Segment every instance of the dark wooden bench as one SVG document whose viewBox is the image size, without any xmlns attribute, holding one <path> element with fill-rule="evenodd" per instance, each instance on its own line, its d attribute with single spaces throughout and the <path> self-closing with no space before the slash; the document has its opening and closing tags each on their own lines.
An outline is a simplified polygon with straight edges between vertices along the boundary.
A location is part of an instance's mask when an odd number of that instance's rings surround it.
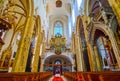
<svg viewBox="0 0 120 81">
<path fill-rule="evenodd" d="M 115 72 L 113 73 L 106 73 L 108 74 L 105 73 L 100 75 L 99 77 L 100 81 L 120 81 L 120 72 Z"/>
<path fill-rule="evenodd" d="M 74 73 L 70 72 L 68 72 L 66 73 L 65 71 L 64 75 L 68 80 L 69 81 L 79 81 L 78 78 L 79 76 L 80 80 L 81 81 L 120 81 L 120 72 L 114 72 L 108 71 L 110 72 L 72 72 Z M 74 77 L 74 75 L 75 75 L 75 76 Z M 76 79 L 75 80 L 75 78 L 76 78 Z"/>
<path fill-rule="evenodd" d="M 52 72 L 40 72 L 40 81 L 48 81 L 49 78 L 52 77 Z"/>
<path fill-rule="evenodd" d="M 13 75 L 9 73 L 0 73 L 0 81 L 15 81 L 13 79 Z"/>
<path fill-rule="evenodd" d="M 38 73 L 28 72 L 30 73 L 26 72 L 22 72 L 24 73 L 0 73 L 0 81 L 47 81 L 52 75 L 52 73 L 50 72 L 44 72 Z"/>
</svg>

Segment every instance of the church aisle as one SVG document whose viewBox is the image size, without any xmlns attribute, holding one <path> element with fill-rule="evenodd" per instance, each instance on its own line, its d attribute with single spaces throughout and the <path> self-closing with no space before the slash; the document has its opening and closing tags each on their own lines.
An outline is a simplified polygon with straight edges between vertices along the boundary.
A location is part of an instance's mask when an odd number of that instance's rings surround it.
<svg viewBox="0 0 120 81">
<path fill-rule="evenodd" d="M 63 76 L 60 77 L 64 80 L 62 81 L 67 81 L 65 77 Z M 52 76 L 49 80 L 49 81 L 53 81 L 54 76 Z M 57 79 L 57 81 L 58 81 L 58 80 Z"/>
</svg>

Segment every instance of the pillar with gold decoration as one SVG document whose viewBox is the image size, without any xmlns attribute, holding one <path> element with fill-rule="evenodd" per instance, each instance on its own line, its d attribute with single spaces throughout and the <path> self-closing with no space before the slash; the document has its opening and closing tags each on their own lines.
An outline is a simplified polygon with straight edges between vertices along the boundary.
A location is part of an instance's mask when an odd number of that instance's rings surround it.
<svg viewBox="0 0 120 81">
<path fill-rule="evenodd" d="M 94 50 L 95 58 L 97 67 L 97 71 L 101 71 L 101 66 L 99 58 L 97 46 L 95 45 L 93 46 Z"/>
<path fill-rule="evenodd" d="M 108 1 L 114 12 L 115 13 L 118 20 L 120 26 L 120 20 L 119 22 L 120 18 L 120 0 L 108 0 Z"/>
<path fill-rule="evenodd" d="M 87 46 L 88 52 L 88 54 L 90 63 L 90 67 L 91 71 L 96 71 L 96 67 L 97 68 L 95 59 L 94 52 L 92 45 L 88 42 L 87 43 L 88 48 Z"/>
<path fill-rule="evenodd" d="M 71 46 L 72 50 L 72 53 L 75 54 L 75 35 L 76 34 L 72 33 L 72 48 Z"/>
<path fill-rule="evenodd" d="M 39 68 L 38 69 L 39 61 L 40 57 L 39 59 L 40 55 L 40 50 L 41 52 L 40 48 L 42 39 L 41 28 L 41 23 L 40 16 L 37 16 L 36 23 L 36 29 L 37 27 L 36 36 L 37 39 L 36 42 L 35 46 L 36 44 L 35 49 L 34 53 L 35 53 L 33 64 L 32 67 L 32 72 L 37 72 Z"/>
<path fill-rule="evenodd" d="M 23 1 L 25 6 L 26 6 L 27 10 L 26 8 L 27 12 L 26 10 L 26 19 L 22 33 L 22 35 L 18 49 L 16 55 L 13 65 L 12 70 L 14 72 L 25 72 L 27 62 L 29 49 L 30 47 L 30 45 L 33 33 L 35 21 L 34 12 L 34 4 L 33 6 L 34 2 L 33 0 L 28 0 L 24 1 L 26 0 Z M 26 2 L 28 3 L 25 3 Z"/>
<path fill-rule="evenodd" d="M 43 40 L 42 40 L 40 49 L 41 49 L 40 53 L 41 57 L 41 61 L 40 68 L 40 72 L 42 72 L 44 67 L 43 65 L 44 63 L 43 62 L 44 58 L 43 51 Z M 43 34 L 42 33 L 42 35 L 43 35 Z"/>
<path fill-rule="evenodd" d="M 42 36 L 41 32 L 40 34 L 38 34 L 36 46 L 35 53 L 34 62 L 33 63 L 32 72 L 37 72 L 39 68 L 38 67 L 39 63 L 38 65 L 39 61 L 40 51 L 43 51 L 41 50 L 40 49 L 42 38 L 41 34 Z"/>
<path fill-rule="evenodd" d="M 75 44 L 75 33 L 73 31 L 72 36 L 72 46 L 71 47 L 74 58 L 74 61 L 73 68 L 76 68 L 77 64 L 76 66 L 77 62 L 76 64 L 75 53 L 75 47 L 76 49 Z"/>
<path fill-rule="evenodd" d="M 27 17 L 26 23 L 24 29 L 23 33 L 22 31 L 22 36 L 20 42 L 20 44 L 17 51 L 15 59 L 13 66 L 13 72 L 25 72 L 26 66 L 28 55 L 30 45 L 33 32 L 35 20 L 35 17 L 31 15 Z"/>
<path fill-rule="evenodd" d="M 86 31 L 87 27 L 87 23 L 85 23 L 85 20 L 89 20 L 89 17 L 83 16 L 82 19 L 84 21 L 83 26 L 84 24 L 84 30 L 86 41 L 88 53 L 89 61 L 90 65 L 90 69 L 91 71 L 95 71 L 96 65 L 95 61 L 94 60 L 94 51 L 91 43 L 90 42 L 89 38 L 88 34 L 89 36 L 87 29 Z"/>
<path fill-rule="evenodd" d="M 82 58 L 82 54 L 80 44 L 80 40 L 78 39 L 80 39 L 77 35 L 76 33 L 75 36 L 75 44 L 76 50 L 75 49 L 76 53 L 77 66 L 77 71 L 83 71 L 83 63 L 84 65 Z"/>
</svg>

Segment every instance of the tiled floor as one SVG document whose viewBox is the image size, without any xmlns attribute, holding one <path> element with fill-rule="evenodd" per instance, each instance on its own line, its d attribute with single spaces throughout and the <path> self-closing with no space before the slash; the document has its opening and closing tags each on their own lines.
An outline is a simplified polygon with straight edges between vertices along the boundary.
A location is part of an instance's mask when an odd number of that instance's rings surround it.
<svg viewBox="0 0 120 81">
<path fill-rule="evenodd" d="M 61 76 L 63 80 L 63 81 L 67 81 L 65 77 L 63 76 Z M 54 76 L 50 78 L 49 81 L 52 81 Z"/>
</svg>

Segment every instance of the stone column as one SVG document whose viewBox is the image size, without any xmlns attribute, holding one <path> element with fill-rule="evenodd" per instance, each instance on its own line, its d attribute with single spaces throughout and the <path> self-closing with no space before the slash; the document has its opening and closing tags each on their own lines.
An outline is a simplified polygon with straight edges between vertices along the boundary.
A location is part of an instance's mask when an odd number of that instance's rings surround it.
<svg viewBox="0 0 120 81">
<path fill-rule="evenodd" d="M 81 50 L 79 37 L 76 35 L 75 36 L 75 41 L 76 53 L 77 66 L 77 71 L 83 71 L 83 63 L 82 54 Z"/>
<path fill-rule="evenodd" d="M 87 44 L 88 48 L 87 46 L 89 59 L 90 63 L 89 61 L 90 64 L 90 67 L 91 71 L 96 71 L 96 64 L 95 59 L 94 50 L 91 44 L 87 42 Z"/>
<path fill-rule="evenodd" d="M 45 59 L 43 53 L 42 55 L 43 49 L 43 42 L 41 42 L 40 49 L 40 55 L 41 57 L 40 62 L 41 60 L 40 68 L 40 72 L 43 72 L 43 69 L 44 65 L 43 67 L 44 61 Z M 43 34 L 42 35 L 43 37 Z M 42 39 L 42 41 L 43 41 L 43 40 Z"/>
<path fill-rule="evenodd" d="M 91 43 L 89 37 L 90 39 L 87 29 L 86 31 L 87 27 L 86 29 L 87 25 L 86 23 L 83 23 L 84 27 L 84 35 L 85 33 L 86 42 L 88 53 L 89 60 L 90 66 L 90 70 L 92 71 L 96 71 L 96 64 L 94 60 L 94 51 Z M 85 21 L 84 19 L 87 19 L 85 18 L 82 19 Z M 91 40 L 92 40 L 92 39 L 91 38 Z"/>
<path fill-rule="evenodd" d="M 43 67 L 44 62 L 43 64 L 44 58 L 44 56 L 41 56 L 41 61 L 40 68 L 40 72 L 43 72 L 43 69 L 44 65 Z"/>
<path fill-rule="evenodd" d="M 80 62 L 79 66 L 80 64 L 80 71 L 84 71 L 85 67 L 83 56 L 83 51 L 81 41 L 82 40 L 78 37 L 77 36 L 78 41 L 78 45 L 77 49 L 78 47 L 78 51 Z"/>
<path fill-rule="evenodd" d="M 95 56 L 96 61 L 95 59 L 97 66 L 97 70 L 100 71 L 101 71 L 101 66 L 99 58 L 97 46 L 95 44 L 94 48 L 94 52 Z"/>
<path fill-rule="evenodd" d="M 37 72 L 38 70 L 39 57 L 40 53 L 41 49 L 40 51 L 41 41 L 41 35 L 39 34 L 38 33 L 36 46 L 35 49 L 36 47 L 35 51 L 35 55 L 33 64 L 32 71 L 33 72 Z"/>
<path fill-rule="evenodd" d="M 29 16 L 26 21 L 26 23 L 24 29 L 22 33 L 22 35 L 18 49 L 16 55 L 15 60 L 13 66 L 13 70 L 11 71 L 16 72 L 25 72 L 27 60 L 28 58 L 28 54 L 31 41 L 34 28 L 35 18 L 33 16 Z"/>
<path fill-rule="evenodd" d="M 109 38 L 109 39 L 111 43 L 111 47 L 112 45 L 113 49 L 116 59 L 117 60 L 119 69 L 120 69 L 120 52 L 119 48 L 117 44 L 117 42 L 115 38 L 114 34 L 110 28 L 108 28 Z"/>
<path fill-rule="evenodd" d="M 72 53 L 75 54 L 75 35 L 76 34 L 72 33 Z"/>
<path fill-rule="evenodd" d="M 93 50 L 93 45 L 91 43 L 89 39 L 88 33 L 86 29 L 84 29 L 85 37 L 86 38 L 87 50 L 88 50 L 88 57 L 89 57 L 90 69 L 91 71 L 96 71 L 96 64 L 95 61 L 94 62 L 95 58 L 94 58 L 94 50 Z M 84 24 L 85 25 L 85 24 Z M 86 26 L 85 27 L 86 27 Z M 92 40 L 91 41 L 92 41 Z"/>
</svg>

